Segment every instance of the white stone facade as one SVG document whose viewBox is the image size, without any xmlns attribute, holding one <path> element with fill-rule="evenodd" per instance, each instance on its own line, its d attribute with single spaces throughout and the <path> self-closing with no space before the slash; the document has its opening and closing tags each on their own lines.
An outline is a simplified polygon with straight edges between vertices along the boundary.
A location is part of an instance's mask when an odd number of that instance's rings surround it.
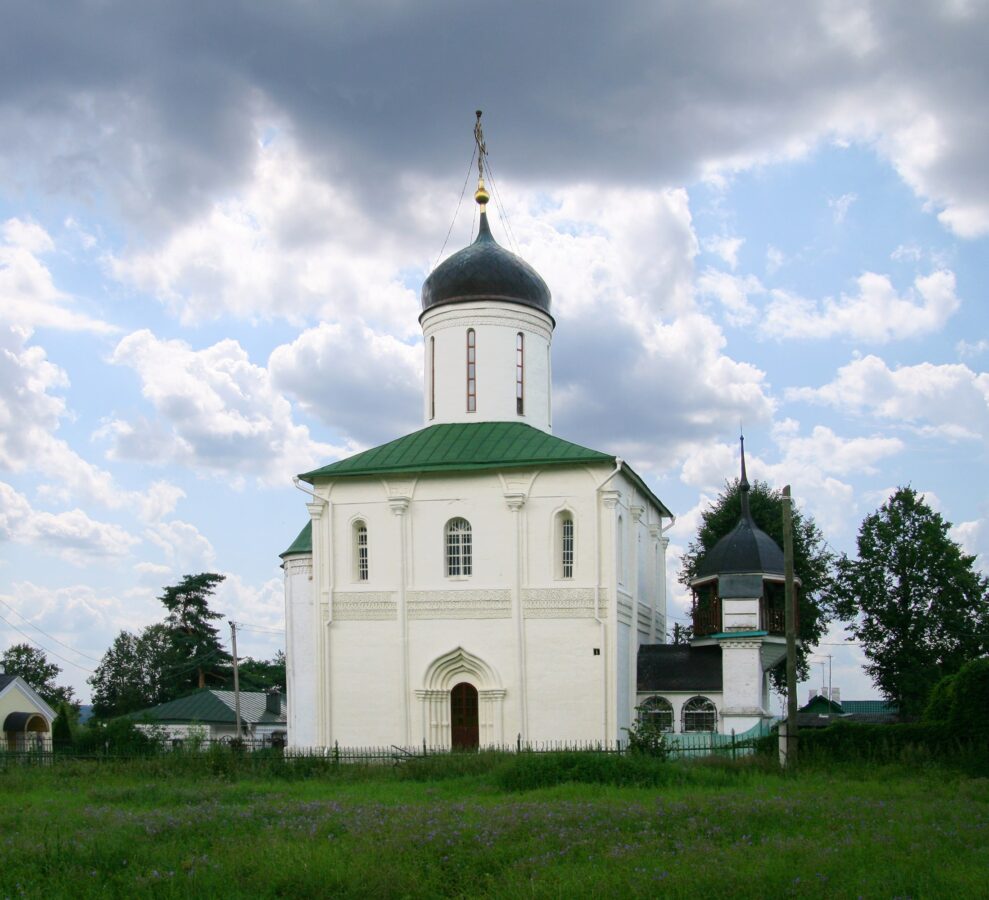
<svg viewBox="0 0 989 900">
<path fill-rule="evenodd" d="M 404 479 L 350 478 L 318 483 L 309 509 L 312 519 L 312 553 L 285 557 L 288 646 L 288 724 L 290 746 L 415 745 L 450 746 L 450 690 L 465 681 L 478 691 L 479 744 L 486 745 L 525 741 L 622 739 L 634 716 L 637 645 L 664 641 L 666 625 L 665 548 L 660 507 L 615 466 L 592 465 L 425 475 Z M 445 561 L 445 527 L 458 517 L 471 523 L 472 574 L 449 577 Z M 574 556 L 571 577 L 565 577 L 561 560 L 561 513 L 573 521 Z M 355 542 L 359 524 L 367 532 L 367 577 L 363 580 Z"/>
</svg>

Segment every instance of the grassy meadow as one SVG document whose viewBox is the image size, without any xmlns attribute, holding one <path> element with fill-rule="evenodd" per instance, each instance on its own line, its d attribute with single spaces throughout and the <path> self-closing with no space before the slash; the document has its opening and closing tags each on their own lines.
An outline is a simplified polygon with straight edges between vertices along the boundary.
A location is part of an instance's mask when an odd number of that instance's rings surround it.
<svg viewBox="0 0 989 900">
<path fill-rule="evenodd" d="M 0 773 L 0 897 L 495 897 L 980 897 L 989 896 L 989 781 L 930 766 L 816 766 L 785 778 L 765 759 L 679 763 L 599 757 L 585 762 L 551 756 L 436 758 L 397 766 L 296 767 L 252 771 L 235 759 L 213 754 L 203 761 L 60 762 L 44 767 L 11 766 Z"/>
</svg>

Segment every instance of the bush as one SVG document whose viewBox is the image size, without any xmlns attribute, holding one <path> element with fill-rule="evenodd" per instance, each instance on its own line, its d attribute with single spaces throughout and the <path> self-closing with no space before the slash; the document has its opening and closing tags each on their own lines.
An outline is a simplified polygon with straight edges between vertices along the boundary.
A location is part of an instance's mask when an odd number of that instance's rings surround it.
<svg viewBox="0 0 989 900">
<path fill-rule="evenodd" d="M 989 719 L 986 714 L 989 709 L 989 657 L 969 661 L 956 674 L 951 685 L 951 701 L 947 724 L 957 737 L 964 737 L 983 745 L 989 745 Z"/>
<path fill-rule="evenodd" d="M 954 703 L 954 693 L 957 674 L 951 674 L 943 677 L 937 682 L 932 690 L 921 721 L 930 724 L 947 725 L 951 719 Z"/>
<path fill-rule="evenodd" d="M 89 725 L 80 732 L 75 743 L 75 751 L 80 754 L 101 754 L 131 756 L 145 756 L 161 752 L 161 740 L 155 735 L 146 733 L 137 727 L 132 720 L 125 718 L 118 718 L 105 722 L 96 722 Z"/>
</svg>

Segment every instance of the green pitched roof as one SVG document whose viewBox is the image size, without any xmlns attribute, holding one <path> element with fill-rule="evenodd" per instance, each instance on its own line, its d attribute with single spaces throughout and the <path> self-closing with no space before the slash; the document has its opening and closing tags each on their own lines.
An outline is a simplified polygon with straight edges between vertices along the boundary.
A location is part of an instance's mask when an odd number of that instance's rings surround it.
<svg viewBox="0 0 989 900">
<path fill-rule="evenodd" d="M 184 697 L 129 715 L 135 719 L 148 719 L 163 724 L 187 724 L 191 723 L 214 724 L 236 724 L 234 691 L 204 689 Z M 266 711 L 266 696 L 264 692 L 253 692 L 241 691 L 240 695 L 241 715 L 242 722 L 264 724 L 284 724 L 286 719 L 284 694 L 281 700 L 281 715 L 275 715 Z"/>
<path fill-rule="evenodd" d="M 616 456 L 575 444 L 522 423 L 512 422 L 478 422 L 437 424 L 299 476 L 303 480 L 313 484 L 317 479 L 405 474 L 593 464 L 616 464 Z M 671 513 L 632 469 L 623 464 L 623 473 L 658 506 L 664 515 L 672 517 Z"/>
<path fill-rule="evenodd" d="M 408 473 L 464 471 L 556 465 L 596 463 L 614 464 L 614 456 L 577 445 L 522 423 L 512 422 L 478 422 L 437 424 L 299 476 L 303 480 L 314 483 L 316 479 Z"/>
<path fill-rule="evenodd" d="M 847 713 L 873 715 L 895 715 L 898 711 L 896 704 L 883 700 L 845 700 L 841 702 L 842 709 Z"/>
<path fill-rule="evenodd" d="M 287 550 L 280 554 L 282 558 L 295 554 L 308 554 L 312 552 L 312 522 L 311 519 L 305 525 Z"/>
</svg>

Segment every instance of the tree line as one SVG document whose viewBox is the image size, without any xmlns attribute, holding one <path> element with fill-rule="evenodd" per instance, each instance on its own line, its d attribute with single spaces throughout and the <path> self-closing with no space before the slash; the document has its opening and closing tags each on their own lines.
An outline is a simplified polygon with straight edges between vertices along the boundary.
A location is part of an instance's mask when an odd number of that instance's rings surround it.
<svg viewBox="0 0 989 900">
<path fill-rule="evenodd" d="M 903 719 L 919 718 L 932 698 L 937 703 L 936 685 L 971 661 L 989 655 L 989 580 L 975 569 L 975 560 L 950 537 L 950 525 L 912 487 L 899 487 L 879 509 L 865 518 L 858 532 L 856 557 L 833 552 L 813 518 L 795 506 L 792 514 L 795 575 L 800 579 L 798 669 L 800 679 L 807 679 L 809 649 L 820 642 L 832 621 L 842 621 L 861 646 L 867 661 L 865 668 L 882 695 L 897 706 Z M 95 717 L 111 718 L 176 699 L 205 687 L 232 688 L 231 658 L 222 646 L 214 622 L 222 616 L 209 608 L 209 599 L 224 576 L 201 572 L 165 589 L 160 599 L 167 613 L 163 621 L 148 626 L 137 634 L 121 630 L 90 679 Z M 735 526 L 741 514 L 740 481 L 728 482 L 716 501 L 704 512 L 698 533 L 683 555 L 680 582 L 688 587 L 704 555 Z M 17 644 L 0 656 L 5 672 L 22 675 L 52 706 L 74 702 L 72 689 L 54 683 L 61 670 L 31 645 Z M 782 546 L 782 493 L 757 480 L 749 493 L 750 512 L 756 524 Z M 281 651 L 271 660 L 242 659 L 239 666 L 240 685 L 246 691 L 285 685 L 285 655 Z M 677 644 L 692 640 L 690 625 L 675 624 L 671 638 Z M 774 686 L 782 692 L 785 682 L 782 665 L 771 673 Z"/>
<path fill-rule="evenodd" d="M 968 662 L 989 655 L 989 580 L 976 569 L 976 557 L 968 554 L 950 536 L 951 525 L 910 486 L 899 487 L 880 508 L 865 518 L 858 531 L 856 556 L 832 552 L 815 521 L 794 505 L 793 520 L 794 571 L 801 583 L 798 599 L 798 679 L 807 679 L 809 649 L 819 643 L 833 620 L 843 622 L 866 656 L 865 669 L 884 698 L 896 706 L 902 719 L 920 719 L 942 680 L 958 673 Z M 740 480 L 730 481 L 716 500 L 703 514 L 698 534 L 684 554 L 679 581 L 688 587 L 705 553 L 734 528 L 741 514 Z M 750 489 L 750 512 L 755 523 L 782 547 L 782 493 L 757 480 Z M 674 624 L 672 638 L 678 644 L 692 640 L 690 625 Z M 771 673 L 774 685 L 782 694 L 785 683 L 783 662 Z"/>
<path fill-rule="evenodd" d="M 180 583 L 167 587 L 159 598 L 166 612 L 163 621 L 146 626 L 137 634 L 124 630 L 118 634 L 88 681 L 92 688 L 92 709 L 95 719 L 108 719 L 145 709 L 185 696 L 202 688 L 232 689 L 232 659 L 221 643 L 215 621 L 224 617 L 210 608 L 209 599 L 225 577 L 211 572 L 185 576 Z M 53 709 L 79 712 L 72 687 L 56 684 L 62 668 L 48 661 L 44 652 L 24 642 L 10 647 L 0 657 L 3 672 L 23 677 Z M 247 657 L 237 660 L 241 690 L 256 691 L 285 686 L 285 653 L 279 650 L 270 661 Z"/>
</svg>

